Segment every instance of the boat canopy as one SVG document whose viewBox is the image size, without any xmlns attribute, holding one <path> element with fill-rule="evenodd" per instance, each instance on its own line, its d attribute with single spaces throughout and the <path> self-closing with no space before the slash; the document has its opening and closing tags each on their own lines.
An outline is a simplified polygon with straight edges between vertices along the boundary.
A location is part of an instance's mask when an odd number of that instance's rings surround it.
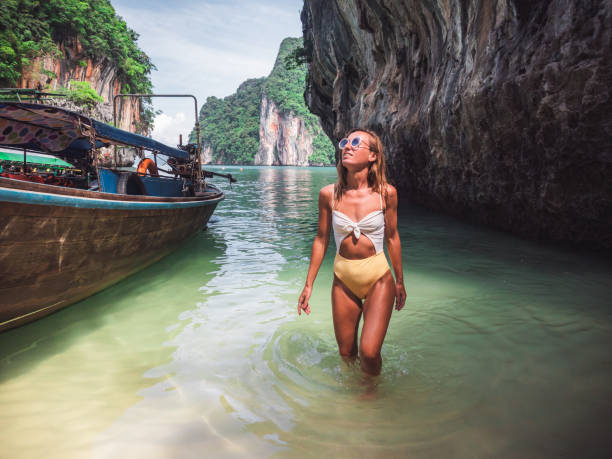
<svg viewBox="0 0 612 459">
<path fill-rule="evenodd" d="M 69 163 L 57 158 L 49 156 L 43 156 L 35 154 L 28 154 L 26 160 L 27 163 L 38 164 L 48 166 L 69 168 L 74 167 Z M 19 153 L 5 152 L 0 152 L 0 161 L 23 162 L 23 154 Z"/>
<path fill-rule="evenodd" d="M 189 153 L 180 149 L 167 146 L 150 138 L 122 130 L 71 111 L 60 108 L 37 104 L 12 102 L 0 102 L 0 146 L 23 148 L 59 156 L 68 159 L 72 158 L 79 159 L 86 157 L 91 149 L 90 133 L 95 134 L 96 148 L 107 146 L 112 144 L 125 145 L 148 150 L 179 159 L 189 159 Z"/>
</svg>

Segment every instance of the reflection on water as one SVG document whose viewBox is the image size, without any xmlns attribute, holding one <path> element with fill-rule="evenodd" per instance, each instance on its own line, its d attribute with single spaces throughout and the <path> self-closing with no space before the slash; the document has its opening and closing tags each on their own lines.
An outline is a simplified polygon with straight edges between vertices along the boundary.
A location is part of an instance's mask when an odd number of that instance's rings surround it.
<svg viewBox="0 0 612 459">
<path fill-rule="evenodd" d="M 365 379 L 357 367 L 346 367 L 338 357 L 331 321 L 330 294 L 334 246 L 330 247 L 314 288 L 311 316 L 297 318 L 295 304 L 305 278 L 312 239 L 316 230 L 318 189 L 335 178 L 334 169 L 248 168 L 230 171 L 240 179 L 217 210 L 209 228 L 162 262 L 79 304 L 31 325 L 0 335 L 0 440 L 5 457 L 135 457 L 152 458 L 201 457 L 496 457 L 595 456 L 610 449 L 609 430 L 612 425 L 610 380 L 612 369 L 611 264 L 593 256 L 535 244 L 405 205 L 399 215 L 408 298 L 404 311 L 394 313 L 383 350 L 383 373 L 376 381 Z"/>
</svg>

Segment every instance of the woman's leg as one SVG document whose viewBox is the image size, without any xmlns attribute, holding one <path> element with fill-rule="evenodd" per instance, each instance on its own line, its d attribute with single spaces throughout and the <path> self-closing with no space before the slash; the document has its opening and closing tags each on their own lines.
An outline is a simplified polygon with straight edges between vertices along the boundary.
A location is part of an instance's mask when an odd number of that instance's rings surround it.
<svg viewBox="0 0 612 459">
<path fill-rule="evenodd" d="M 332 287 L 332 311 L 334 328 L 335 334 L 339 349 L 339 353 L 345 362 L 352 363 L 355 361 L 358 352 L 357 341 L 359 324 L 362 312 L 361 302 L 335 275 Z"/>
<path fill-rule="evenodd" d="M 364 323 L 361 336 L 359 352 L 361 367 L 364 372 L 373 375 L 377 375 L 381 372 L 382 360 L 380 353 L 392 312 L 395 295 L 395 287 L 393 278 L 389 270 L 372 286 L 363 304 Z"/>
</svg>

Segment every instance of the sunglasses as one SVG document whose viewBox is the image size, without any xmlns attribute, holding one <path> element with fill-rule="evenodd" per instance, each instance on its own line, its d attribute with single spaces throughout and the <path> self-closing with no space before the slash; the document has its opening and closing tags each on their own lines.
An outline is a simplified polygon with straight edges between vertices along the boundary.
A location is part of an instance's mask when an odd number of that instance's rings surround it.
<svg viewBox="0 0 612 459">
<path fill-rule="evenodd" d="M 350 142 L 351 147 L 356 148 L 358 147 L 363 139 L 360 137 L 354 137 Z M 344 149 L 349 142 L 349 138 L 343 138 L 338 144 L 338 145 L 341 150 Z M 363 148 L 368 148 L 369 150 L 368 146 Z"/>
</svg>

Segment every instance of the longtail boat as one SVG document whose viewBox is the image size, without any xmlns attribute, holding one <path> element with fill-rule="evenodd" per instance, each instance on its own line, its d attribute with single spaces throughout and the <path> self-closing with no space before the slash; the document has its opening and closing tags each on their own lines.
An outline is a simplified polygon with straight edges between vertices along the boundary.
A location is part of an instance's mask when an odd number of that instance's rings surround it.
<svg viewBox="0 0 612 459">
<path fill-rule="evenodd" d="M 125 131 L 68 110 L 36 103 L 0 102 L 0 146 L 15 149 L 53 155 L 74 164 L 74 168 L 36 171 L 25 159 L 21 166 L 14 161 L 0 172 L 0 332 L 33 321 L 79 301 L 117 282 L 164 257 L 188 238 L 204 228 L 218 203 L 224 199 L 224 193 L 205 180 L 212 174 L 201 169 L 199 137 L 197 144 L 171 147 L 147 137 Z M 136 172 L 115 167 L 102 167 L 100 159 L 102 150 L 110 151 L 117 146 L 135 148 L 143 157 Z M 158 154 L 167 157 L 165 176 L 156 167 Z M 145 150 L 153 153 L 154 160 L 142 154 Z"/>
</svg>

